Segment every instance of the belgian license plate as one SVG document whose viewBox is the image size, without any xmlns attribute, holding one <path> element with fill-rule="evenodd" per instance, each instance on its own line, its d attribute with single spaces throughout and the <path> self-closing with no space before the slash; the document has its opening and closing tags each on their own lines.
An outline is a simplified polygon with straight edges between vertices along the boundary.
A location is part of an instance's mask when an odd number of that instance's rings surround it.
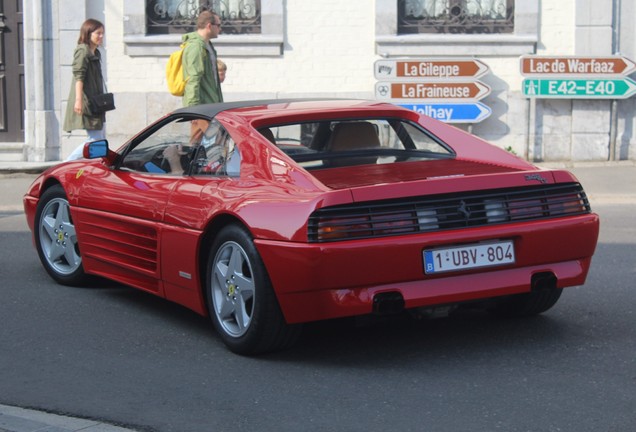
<svg viewBox="0 0 636 432">
<path fill-rule="evenodd" d="M 515 263 L 514 246 L 513 241 L 502 241 L 479 244 L 467 245 L 457 247 L 423 250 L 425 274 L 429 274 L 470 269 Z"/>
</svg>

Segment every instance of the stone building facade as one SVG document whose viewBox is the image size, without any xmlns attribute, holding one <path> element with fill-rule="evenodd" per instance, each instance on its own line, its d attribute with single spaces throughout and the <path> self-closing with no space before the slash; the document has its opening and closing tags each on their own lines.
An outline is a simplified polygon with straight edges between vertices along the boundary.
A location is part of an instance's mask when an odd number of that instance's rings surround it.
<svg viewBox="0 0 636 432">
<path fill-rule="evenodd" d="M 493 110 L 482 122 L 456 125 L 532 161 L 595 161 L 636 159 L 636 97 L 617 100 L 528 99 L 523 95 L 519 59 L 523 55 L 584 56 L 606 56 L 620 54 L 636 61 L 636 29 L 630 17 L 636 16 L 636 2 L 624 0 L 508 0 L 514 7 L 514 25 L 508 33 L 432 33 L 398 34 L 399 0 L 323 0 L 319 2 L 299 0 L 259 0 L 260 30 L 255 34 L 222 34 L 214 42 L 220 57 L 228 64 L 228 73 L 222 89 L 226 100 L 299 97 L 332 97 L 375 98 L 374 62 L 380 59 L 445 57 L 476 58 L 489 66 L 489 72 L 479 80 L 491 87 L 491 93 L 481 101 Z M 25 97 L 23 161 L 53 161 L 62 159 L 86 137 L 82 131 L 67 133 L 61 130 L 70 85 L 72 55 L 82 22 L 90 16 L 105 23 L 104 74 L 110 91 L 115 94 L 117 109 L 108 113 L 106 133 L 112 147 L 118 147 L 134 133 L 161 115 L 180 106 L 181 100 L 166 92 L 165 67 L 169 54 L 179 46 L 180 34 L 148 34 L 148 0 L 24 0 L 24 21 Z"/>
</svg>

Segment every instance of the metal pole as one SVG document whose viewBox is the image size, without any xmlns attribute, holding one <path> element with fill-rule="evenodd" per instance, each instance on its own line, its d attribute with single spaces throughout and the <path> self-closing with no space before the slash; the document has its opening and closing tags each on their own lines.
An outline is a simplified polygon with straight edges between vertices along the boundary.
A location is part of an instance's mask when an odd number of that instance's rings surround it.
<svg viewBox="0 0 636 432">
<path fill-rule="evenodd" d="M 609 152 L 608 157 L 609 161 L 616 161 L 616 146 L 618 127 L 618 102 L 615 98 L 611 103 L 610 126 Z M 620 38 L 621 16 L 621 0 L 614 0 L 612 5 L 613 7 L 612 28 L 613 32 L 612 36 L 613 52 L 618 56 L 620 52 Z"/>
<path fill-rule="evenodd" d="M 530 161 L 534 161 L 534 149 L 536 138 L 536 103 L 535 98 L 529 98 L 527 106 L 527 116 L 526 139 L 526 147 L 524 152 L 524 156 L 525 160 Z"/>
<path fill-rule="evenodd" d="M 611 103 L 610 128 L 609 152 L 608 159 L 610 161 L 616 161 L 616 143 L 617 137 L 618 119 L 617 108 L 618 102 L 615 98 Z"/>
</svg>

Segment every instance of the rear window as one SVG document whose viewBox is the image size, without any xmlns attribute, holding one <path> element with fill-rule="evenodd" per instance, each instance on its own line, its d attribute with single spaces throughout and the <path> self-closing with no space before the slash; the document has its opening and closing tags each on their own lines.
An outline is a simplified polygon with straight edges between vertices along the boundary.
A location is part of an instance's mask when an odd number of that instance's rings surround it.
<svg viewBox="0 0 636 432">
<path fill-rule="evenodd" d="M 406 121 L 395 119 L 365 119 L 363 120 L 337 120 L 278 125 L 258 129 L 258 131 L 302 166 L 309 169 L 319 169 L 366 164 L 378 164 L 451 158 L 455 156 L 454 152 L 438 139 L 417 125 Z"/>
</svg>

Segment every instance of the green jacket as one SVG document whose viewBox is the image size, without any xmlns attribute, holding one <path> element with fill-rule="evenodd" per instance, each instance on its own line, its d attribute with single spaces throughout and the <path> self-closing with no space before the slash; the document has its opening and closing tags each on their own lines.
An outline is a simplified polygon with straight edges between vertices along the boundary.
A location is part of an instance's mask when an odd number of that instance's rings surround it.
<svg viewBox="0 0 636 432">
<path fill-rule="evenodd" d="M 186 81 L 186 85 L 183 97 L 183 106 L 191 106 L 201 104 L 224 102 L 222 94 L 216 65 L 213 66 L 208 50 L 206 48 L 206 42 L 201 38 L 197 32 L 193 32 L 183 35 L 182 40 L 186 45 L 183 52 L 182 63 L 184 78 Z M 216 58 L 216 52 L 210 42 L 209 45 Z"/>
<path fill-rule="evenodd" d="M 96 49 L 95 54 L 91 53 L 88 45 L 84 44 L 80 44 L 75 48 L 72 68 L 73 76 L 66 108 L 63 130 L 68 132 L 79 129 L 90 130 L 101 130 L 105 121 L 105 114 L 95 116 L 91 115 L 88 100 L 92 96 L 104 93 L 104 87 L 101 69 L 101 55 L 99 49 Z M 74 112 L 75 95 L 75 85 L 77 81 L 82 81 L 84 85 L 83 106 L 83 113 L 80 115 Z"/>
</svg>

